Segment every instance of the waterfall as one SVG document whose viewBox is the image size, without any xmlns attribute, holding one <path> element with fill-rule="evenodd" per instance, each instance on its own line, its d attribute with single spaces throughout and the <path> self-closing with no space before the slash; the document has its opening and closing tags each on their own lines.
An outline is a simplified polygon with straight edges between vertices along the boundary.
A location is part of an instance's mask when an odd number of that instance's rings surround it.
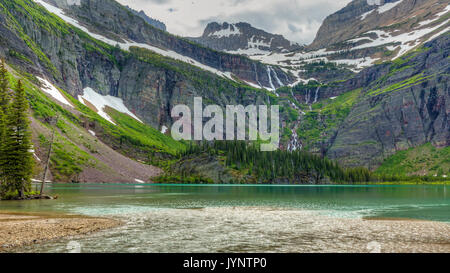
<svg viewBox="0 0 450 273">
<path fill-rule="evenodd" d="M 316 90 L 315 94 L 315 98 L 313 103 L 316 103 L 318 101 L 318 97 L 320 88 L 320 85 Z"/>
<path fill-rule="evenodd" d="M 305 98 L 306 100 L 306 104 L 309 104 L 310 98 L 310 91 L 311 90 L 307 89 L 306 98 Z"/>
<path fill-rule="evenodd" d="M 270 86 L 272 90 L 275 90 L 276 89 L 273 84 L 271 74 L 271 67 L 269 66 L 268 65 L 267 70 L 269 81 Z"/>
<path fill-rule="evenodd" d="M 259 81 L 257 69 L 256 63 L 253 63 L 255 72 L 255 76 L 257 84 L 261 87 L 263 87 Z"/>
<path fill-rule="evenodd" d="M 276 71 L 270 66 L 269 66 L 272 71 L 274 74 L 276 80 L 280 87 L 284 86 L 284 85 L 280 80 L 278 76 Z"/>
</svg>

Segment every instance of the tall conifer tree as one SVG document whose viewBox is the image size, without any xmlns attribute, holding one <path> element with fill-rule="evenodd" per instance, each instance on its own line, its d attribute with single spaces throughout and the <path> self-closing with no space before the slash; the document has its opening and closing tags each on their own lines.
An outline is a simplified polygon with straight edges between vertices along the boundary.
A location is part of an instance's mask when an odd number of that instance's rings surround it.
<svg viewBox="0 0 450 273">
<path fill-rule="evenodd" d="M 28 102 L 26 98 L 25 91 L 21 81 L 19 81 L 15 89 L 14 98 L 9 109 L 9 113 L 7 117 L 6 126 L 5 144 L 4 149 L 6 157 L 6 161 L 3 165 L 4 174 L 5 178 L 5 182 L 9 191 L 18 191 L 20 199 L 24 197 L 25 192 L 30 190 L 31 186 L 31 180 L 33 164 L 33 156 L 31 151 L 32 147 L 31 136 L 28 117 Z"/>
<path fill-rule="evenodd" d="M 4 173 L 3 168 L 5 160 L 5 150 L 4 152 L 5 145 L 5 141 L 6 119 L 6 115 L 8 112 L 9 101 L 8 86 L 9 80 L 8 82 L 8 77 L 6 68 L 3 60 L 0 60 L 0 196 L 4 191 Z"/>
</svg>

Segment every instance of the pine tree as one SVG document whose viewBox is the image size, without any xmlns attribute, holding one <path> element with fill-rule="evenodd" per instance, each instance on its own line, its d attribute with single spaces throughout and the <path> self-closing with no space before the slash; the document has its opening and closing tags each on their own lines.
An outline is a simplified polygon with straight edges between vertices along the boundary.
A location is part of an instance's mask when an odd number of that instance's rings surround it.
<svg viewBox="0 0 450 273">
<path fill-rule="evenodd" d="M 4 113 L 9 103 L 9 99 L 8 86 L 9 84 L 8 73 L 6 69 L 5 64 L 3 60 L 0 60 L 0 107 Z"/>
<path fill-rule="evenodd" d="M 4 63 L 3 59 L 0 62 L 0 196 L 4 191 L 4 171 L 2 167 L 5 161 L 5 150 L 4 152 L 5 145 L 5 141 L 6 119 L 6 113 L 8 113 L 9 100 L 8 87 L 8 82 L 9 84 L 7 72 Z"/>
<path fill-rule="evenodd" d="M 31 135 L 29 127 L 28 112 L 28 102 L 25 95 L 25 91 L 20 80 L 15 89 L 14 99 L 9 109 L 9 113 L 7 117 L 6 125 L 5 144 L 4 149 L 6 162 L 3 163 L 3 167 L 6 187 L 8 191 L 17 192 L 19 193 L 19 198 L 23 198 L 26 191 L 30 191 L 33 162 L 33 156 L 30 151 L 32 148 Z"/>
</svg>

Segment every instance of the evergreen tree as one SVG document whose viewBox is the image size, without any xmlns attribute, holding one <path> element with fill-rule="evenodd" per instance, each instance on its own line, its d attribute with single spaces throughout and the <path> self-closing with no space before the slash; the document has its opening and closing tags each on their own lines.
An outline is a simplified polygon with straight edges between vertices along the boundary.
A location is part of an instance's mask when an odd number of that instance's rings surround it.
<svg viewBox="0 0 450 273">
<path fill-rule="evenodd" d="M 5 114 L 5 111 L 8 106 L 10 98 L 9 99 L 8 86 L 9 84 L 8 73 L 6 69 L 5 64 L 3 60 L 0 60 L 0 107 L 3 111 Z"/>
<path fill-rule="evenodd" d="M 0 60 L 0 196 L 4 191 L 3 187 L 4 183 L 4 172 L 2 166 L 4 165 L 3 162 L 5 162 L 5 150 L 4 152 L 5 145 L 5 141 L 6 119 L 6 113 L 8 113 L 9 100 L 8 87 L 8 78 L 7 71 L 4 64 L 4 60 Z"/>
<path fill-rule="evenodd" d="M 14 99 L 11 104 L 6 122 L 6 130 L 4 145 L 5 159 L 6 161 L 2 163 L 3 167 L 5 181 L 4 181 L 7 191 L 13 192 L 18 191 L 20 199 L 24 197 L 25 192 L 31 190 L 31 180 L 33 164 L 33 156 L 30 150 L 32 149 L 31 135 L 29 127 L 28 112 L 28 103 L 22 83 L 19 81 L 15 89 Z"/>
</svg>

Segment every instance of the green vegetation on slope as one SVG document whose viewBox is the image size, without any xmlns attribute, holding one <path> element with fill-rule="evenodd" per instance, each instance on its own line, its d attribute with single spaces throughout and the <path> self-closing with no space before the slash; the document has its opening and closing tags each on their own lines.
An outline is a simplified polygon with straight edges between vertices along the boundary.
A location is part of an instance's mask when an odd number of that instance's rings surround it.
<svg viewBox="0 0 450 273">
<path fill-rule="evenodd" d="M 445 176 L 450 177 L 450 147 L 438 148 L 434 147 L 430 142 L 421 146 L 398 152 L 385 160 L 383 164 L 377 169 L 375 173 L 381 175 L 423 175 L 436 175 L 440 177 Z"/>
<path fill-rule="evenodd" d="M 206 153 L 212 156 L 217 156 L 223 159 L 223 164 L 232 171 L 238 171 L 246 184 L 250 182 L 268 184 L 278 183 L 317 184 L 347 182 L 360 182 L 369 181 L 373 178 L 368 170 L 364 168 L 346 169 L 342 168 L 335 162 L 319 156 L 302 151 L 291 152 L 279 150 L 272 152 L 262 152 L 258 144 L 249 144 L 244 141 L 217 141 L 213 142 L 203 142 L 198 145 L 190 145 L 187 150 L 180 155 L 181 158 Z M 239 184 L 242 181 L 234 181 Z"/>
<path fill-rule="evenodd" d="M 348 115 L 361 92 L 361 89 L 358 89 L 345 93 L 334 99 L 329 99 L 312 105 L 312 111 L 308 111 L 303 117 L 297 132 L 298 136 L 304 143 L 304 149 L 310 150 L 318 144 L 330 138 L 336 131 L 340 125 Z"/>
<path fill-rule="evenodd" d="M 121 134 L 120 136 L 121 142 L 126 141 L 140 147 L 150 147 L 149 152 L 159 152 L 168 153 L 173 155 L 185 149 L 185 145 L 163 134 L 159 131 L 134 119 L 128 115 L 124 114 L 113 109 L 109 108 L 107 112 L 113 119 L 121 130 Z"/>
<path fill-rule="evenodd" d="M 176 141 L 154 129 L 137 121 L 124 114 L 109 108 L 108 112 L 116 122 L 116 126 L 105 120 L 96 113 L 62 90 L 58 89 L 76 108 L 70 111 L 62 107 L 36 87 L 38 80 L 33 77 L 23 77 L 16 70 L 9 79 L 11 85 L 15 85 L 20 78 L 24 84 L 31 110 L 36 122 L 45 128 L 47 135 L 39 134 L 37 143 L 44 151 L 48 149 L 50 133 L 52 129 L 51 122 L 58 116 L 57 130 L 50 163 L 50 169 L 56 181 L 75 181 L 84 168 L 89 167 L 100 169 L 104 167 L 92 154 L 96 153 L 95 144 L 90 143 L 80 135 L 80 131 L 86 131 L 83 126 L 87 122 L 96 124 L 96 127 L 101 128 L 102 133 L 98 137 L 133 159 L 134 154 L 127 154 L 130 148 L 139 152 L 147 158 L 147 154 L 154 153 L 161 153 L 173 156 L 185 148 L 184 144 Z"/>
<path fill-rule="evenodd" d="M 27 45 L 39 59 L 49 70 L 53 75 L 57 75 L 57 70 L 47 56 L 43 52 L 41 48 L 26 34 L 22 25 L 17 21 L 16 16 L 12 14 L 12 12 L 21 14 L 46 30 L 54 32 L 56 30 L 60 31 L 60 33 L 67 33 L 67 28 L 62 26 L 68 26 L 62 20 L 58 20 L 55 15 L 49 13 L 31 0 L 16 0 L 12 1 L 8 0 L 2 0 L 0 3 L 0 8 L 3 13 L 7 15 L 7 25 L 17 33 L 17 34 Z M 16 54 L 20 54 L 20 59 L 24 60 L 28 62 L 30 60 L 20 52 L 16 52 Z"/>
</svg>

